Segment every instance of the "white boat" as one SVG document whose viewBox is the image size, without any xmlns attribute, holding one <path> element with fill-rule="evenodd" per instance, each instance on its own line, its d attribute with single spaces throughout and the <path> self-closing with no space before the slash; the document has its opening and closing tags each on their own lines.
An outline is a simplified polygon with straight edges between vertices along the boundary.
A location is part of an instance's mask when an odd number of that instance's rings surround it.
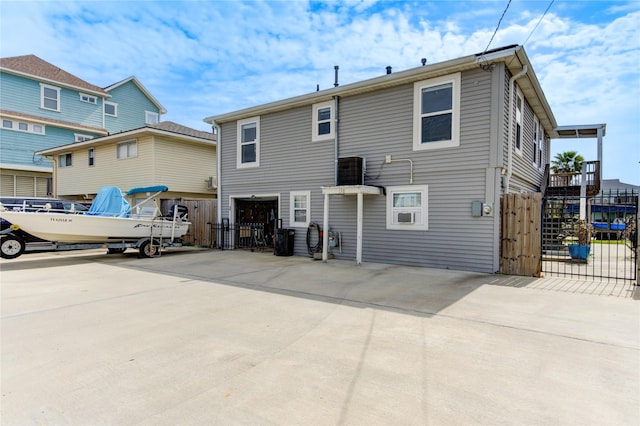
<svg viewBox="0 0 640 426">
<path fill-rule="evenodd" d="M 190 224 L 187 220 L 186 207 L 177 205 L 172 206 L 170 218 L 161 216 L 157 207 L 148 207 L 149 201 L 160 193 L 169 190 L 163 186 L 135 188 L 127 192 L 127 196 L 143 192 L 156 192 L 137 205 L 131 208 L 117 187 L 105 187 L 101 189 L 88 212 L 81 214 L 72 214 L 43 210 L 39 211 L 7 210 L 0 206 L 0 217 L 13 225 L 14 230 L 18 228 L 39 238 L 53 242 L 69 244 L 86 243 L 133 242 L 145 239 L 156 241 L 168 240 L 172 242 L 184 236 L 188 231 Z"/>
</svg>

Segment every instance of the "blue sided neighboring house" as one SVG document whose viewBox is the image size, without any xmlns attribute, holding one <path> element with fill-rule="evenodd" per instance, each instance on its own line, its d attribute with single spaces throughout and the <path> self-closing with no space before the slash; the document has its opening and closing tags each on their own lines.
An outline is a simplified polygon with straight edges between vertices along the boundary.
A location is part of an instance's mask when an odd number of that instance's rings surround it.
<svg viewBox="0 0 640 426">
<path fill-rule="evenodd" d="M 0 58 L 0 193 L 4 196 L 46 196 L 52 192 L 52 165 L 50 161 L 35 154 L 35 152 L 158 123 L 166 110 L 139 82 L 134 76 L 104 88 L 89 83 L 33 55 Z M 57 157 L 58 167 L 72 167 L 72 156 L 63 154 Z"/>
</svg>

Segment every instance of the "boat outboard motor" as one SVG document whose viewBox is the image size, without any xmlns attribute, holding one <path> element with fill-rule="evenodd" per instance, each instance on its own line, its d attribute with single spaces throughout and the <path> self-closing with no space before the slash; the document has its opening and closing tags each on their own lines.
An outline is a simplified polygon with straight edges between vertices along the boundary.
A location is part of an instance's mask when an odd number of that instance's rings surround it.
<svg viewBox="0 0 640 426">
<path fill-rule="evenodd" d="M 175 204 L 171 206 L 169 213 L 169 218 L 173 219 L 174 217 L 177 219 L 181 220 L 186 221 L 188 216 L 188 210 L 186 206 L 178 204 Z"/>
</svg>

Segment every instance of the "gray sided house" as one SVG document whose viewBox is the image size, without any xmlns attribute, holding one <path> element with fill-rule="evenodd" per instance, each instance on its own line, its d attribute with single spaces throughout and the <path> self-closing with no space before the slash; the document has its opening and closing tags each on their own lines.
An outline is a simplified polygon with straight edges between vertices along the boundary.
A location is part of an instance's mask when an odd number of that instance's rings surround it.
<svg viewBox="0 0 640 426">
<path fill-rule="evenodd" d="M 205 118 L 218 132 L 218 215 L 233 223 L 260 222 L 270 234 L 281 218 L 282 227 L 295 230 L 294 255 L 309 255 L 307 237 L 316 224 L 339 235 L 339 245 L 331 250 L 340 259 L 489 272 L 499 271 L 500 225 L 500 197 L 507 192 L 539 192 L 556 123 L 523 46 L 510 46 L 479 54 L 419 67 L 263 105 Z"/>
</svg>

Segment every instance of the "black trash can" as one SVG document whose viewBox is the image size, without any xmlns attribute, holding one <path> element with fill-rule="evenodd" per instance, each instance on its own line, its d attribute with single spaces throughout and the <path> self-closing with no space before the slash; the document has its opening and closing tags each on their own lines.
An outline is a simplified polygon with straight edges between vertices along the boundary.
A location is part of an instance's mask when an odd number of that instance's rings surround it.
<svg viewBox="0 0 640 426">
<path fill-rule="evenodd" d="M 278 256 L 292 256 L 294 253 L 294 247 L 295 229 L 288 229 L 278 228 L 275 233 L 274 248 L 274 254 Z"/>
</svg>

